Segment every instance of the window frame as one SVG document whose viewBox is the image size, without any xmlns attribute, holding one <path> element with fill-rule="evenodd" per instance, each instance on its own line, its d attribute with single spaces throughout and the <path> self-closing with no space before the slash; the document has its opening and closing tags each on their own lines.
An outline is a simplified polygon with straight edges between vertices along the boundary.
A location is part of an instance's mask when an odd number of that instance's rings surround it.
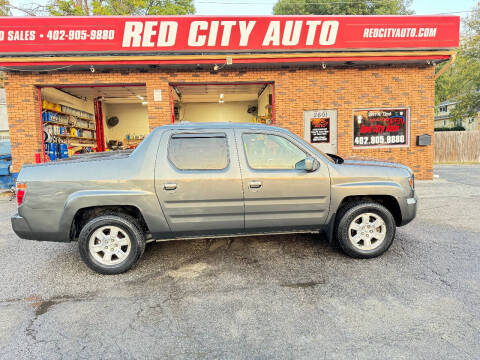
<svg viewBox="0 0 480 360">
<path fill-rule="evenodd" d="M 245 131 L 240 134 L 241 139 L 241 143 L 246 164 L 250 170 L 254 171 L 263 172 L 267 172 L 271 171 L 278 172 L 284 171 L 293 172 L 305 172 L 305 170 L 292 168 L 293 169 L 272 168 L 264 169 L 260 169 L 252 167 L 248 159 L 248 156 L 245 148 L 245 144 L 242 136 L 249 134 L 253 134 L 257 135 L 259 134 L 264 135 L 268 135 L 277 136 L 283 138 L 299 149 L 305 154 L 305 158 L 307 157 L 311 157 L 318 161 L 319 160 L 303 147 L 298 144 L 290 138 L 279 133 L 275 132 L 250 131 Z M 312 173 L 316 172 L 321 166 L 321 162 L 319 161 L 320 166 L 316 170 L 312 171 Z"/>
<path fill-rule="evenodd" d="M 206 132 L 184 131 L 178 132 L 172 132 L 169 137 L 167 144 L 167 159 L 171 166 L 173 168 L 177 171 L 184 172 L 223 172 L 229 169 L 231 162 L 230 149 L 228 135 L 226 132 L 218 131 L 220 132 Z M 172 160 L 170 156 L 171 152 L 171 148 L 170 148 L 172 140 L 176 135 L 187 135 L 186 138 L 190 137 L 193 138 L 224 138 L 226 143 L 226 148 L 227 162 L 225 167 L 221 169 L 182 169 L 178 168 Z M 207 136 L 210 135 L 215 135 L 224 135 L 222 136 Z"/>
</svg>

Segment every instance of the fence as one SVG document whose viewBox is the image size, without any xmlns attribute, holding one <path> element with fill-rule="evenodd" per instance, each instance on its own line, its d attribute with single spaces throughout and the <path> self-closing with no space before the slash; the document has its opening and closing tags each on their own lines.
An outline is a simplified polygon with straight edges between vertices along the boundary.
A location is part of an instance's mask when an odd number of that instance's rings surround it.
<svg viewBox="0 0 480 360">
<path fill-rule="evenodd" d="M 434 162 L 441 163 L 451 162 L 455 163 L 470 162 L 480 162 L 480 131 L 447 131 L 445 132 L 435 132 L 434 145 Z"/>
</svg>

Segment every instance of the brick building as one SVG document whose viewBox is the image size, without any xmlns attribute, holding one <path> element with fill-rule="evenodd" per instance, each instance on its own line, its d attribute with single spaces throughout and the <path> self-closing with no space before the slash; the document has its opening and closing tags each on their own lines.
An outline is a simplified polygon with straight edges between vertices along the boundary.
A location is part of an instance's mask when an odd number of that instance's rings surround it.
<svg viewBox="0 0 480 360">
<path fill-rule="evenodd" d="M 433 135 L 435 71 L 434 64 L 449 59 L 458 43 L 458 17 L 309 17 L 208 18 L 204 17 L 166 18 L 165 27 L 172 26 L 164 38 L 160 39 L 162 18 L 143 18 L 128 26 L 128 18 L 96 18 L 96 26 L 123 34 L 122 44 L 103 41 L 102 49 L 90 41 L 79 49 L 77 40 L 67 40 L 60 46 L 41 22 L 30 21 L 24 28 L 35 32 L 35 38 L 48 38 L 36 46 L 24 39 L 14 48 L 0 40 L 1 66 L 10 67 L 5 80 L 14 170 L 19 171 L 23 163 L 39 161 L 44 153 L 54 159 L 76 152 L 133 147 L 154 127 L 180 121 L 224 121 L 261 122 L 286 128 L 324 151 L 342 156 L 401 162 L 411 167 L 419 179 L 431 179 L 433 175 L 433 144 L 417 144 L 418 135 Z M 205 29 L 219 28 L 225 22 L 231 24 L 227 42 L 225 32 L 213 35 Z M 319 29 L 319 39 L 314 41 L 313 23 L 319 25 L 330 22 L 326 36 Z M 145 49 L 153 43 L 177 47 L 161 53 Z M 395 37 L 391 27 L 402 30 L 408 27 L 413 34 Z M 157 19 L 160 25 L 156 31 L 145 20 Z M 69 22 L 58 18 L 58 30 L 68 26 Z M 235 32 L 235 23 L 242 23 L 243 31 Z M 80 18 L 77 28 L 92 19 Z M 172 28 L 176 31 L 177 43 L 173 44 Z M 251 43 L 247 39 L 260 39 L 261 44 Z M 124 50 L 126 45 L 136 45 L 136 49 Z M 283 35 L 276 35 L 276 29 L 283 30 Z M 122 49 L 122 54 L 114 53 L 114 49 Z M 63 156 L 59 144 L 65 144 Z M 238 46 L 249 46 L 247 52 Z M 377 34 L 383 28 L 385 36 Z M 228 49 L 219 49 L 221 43 Z"/>
</svg>

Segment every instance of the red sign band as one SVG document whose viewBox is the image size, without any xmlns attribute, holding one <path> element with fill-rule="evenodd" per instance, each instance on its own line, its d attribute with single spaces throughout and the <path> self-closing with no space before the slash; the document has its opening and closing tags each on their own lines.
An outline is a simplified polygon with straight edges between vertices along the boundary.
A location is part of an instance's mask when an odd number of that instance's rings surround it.
<svg viewBox="0 0 480 360">
<path fill-rule="evenodd" d="M 444 49 L 457 47 L 459 42 L 459 25 L 460 21 L 458 16 L 280 16 L 254 17 L 149 16 L 139 17 L 0 17 L 0 54 L 100 53 L 120 53 L 124 52 L 153 53 L 207 53 L 230 52 L 275 52 L 302 51 L 317 52 L 321 51 L 399 49 L 415 50 L 422 49 Z"/>
</svg>

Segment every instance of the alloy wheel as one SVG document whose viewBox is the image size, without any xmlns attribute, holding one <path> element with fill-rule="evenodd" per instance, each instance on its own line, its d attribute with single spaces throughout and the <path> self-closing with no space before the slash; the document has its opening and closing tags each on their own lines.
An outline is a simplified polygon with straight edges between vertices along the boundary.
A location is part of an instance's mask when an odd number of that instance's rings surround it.
<svg viewBox="0 0 480 360">
<path fill-rule="evenodd" d="M 368 251 L 373 250 L 380 246 L 385 240 L 387 229 L 385 222 L 382 217 L 375 213 L 367 212 L 359 215 L 353 219 L 349 226 L 348 232 L 349 240 L 354 247 L 360 250 Z"/>
<path fill-rule="evenodd" d="M 103 226 L 94 231 L 89 240 L 89 249 L 90 253 L 95 260 L 101 264 L 109 266 L 120 264 L 127 258 L 131 250 L 131 241 L 129 236 L 126 231 L 116 226 Z"/>
</svg>

